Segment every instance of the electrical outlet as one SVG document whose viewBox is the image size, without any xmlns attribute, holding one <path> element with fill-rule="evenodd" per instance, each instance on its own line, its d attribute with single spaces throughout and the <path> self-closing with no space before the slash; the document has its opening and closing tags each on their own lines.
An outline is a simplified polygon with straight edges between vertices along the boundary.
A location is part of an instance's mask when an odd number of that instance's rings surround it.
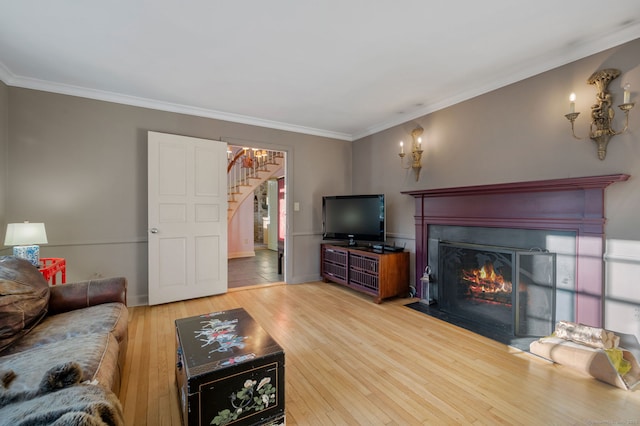
<svg viewBox="0 0 640 426">
<path fill-rule="evenodd" d="M 640 307 L 635 307 L 634 310 L 634 318 L 636 321 L 640 321 Z"/>
</svg>

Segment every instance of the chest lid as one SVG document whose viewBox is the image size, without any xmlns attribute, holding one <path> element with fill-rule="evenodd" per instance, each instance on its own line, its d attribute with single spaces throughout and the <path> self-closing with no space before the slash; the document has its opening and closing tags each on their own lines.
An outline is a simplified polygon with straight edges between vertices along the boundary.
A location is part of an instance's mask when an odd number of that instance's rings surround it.
<svg viewBox="0 0 640 426">
<path fill-rule="evenodd" d="M 282 353 L 282 349 L 268 333 L 242 308 L 206 314 L 198 316 L 175 320 L 178 337 L 181 345 L 182 357 L 189 375 L 197 375 L 201 372 L 208 372 L 231 367 L 275 354 Z"/>
</svg>

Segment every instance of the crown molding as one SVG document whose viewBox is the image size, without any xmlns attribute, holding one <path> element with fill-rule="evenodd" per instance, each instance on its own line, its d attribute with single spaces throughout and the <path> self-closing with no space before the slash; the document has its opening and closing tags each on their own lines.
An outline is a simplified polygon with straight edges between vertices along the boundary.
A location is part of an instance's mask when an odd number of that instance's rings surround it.
<svg viewBox="0 0 640 426">
<path fill-rule="evenodd" d="M 0 61 L 0 79 L 10 86 L 36 90 L 109 102 L 163 111 L 183 114 L 232 122 L 316 136 L 348 141 L 352 141 L 352 136 L 349 134 L 291 124 L 221 111 L 156 100 L 77 86 L 57 83 L 36 79 L 20 77 L 12 73 Z"/>
<path fill-rule="evenodd" d="M 5 84 L 10 86 L 13 85 L 12 83 L 15 78 L 13 75 L 0 60 L 0 81 L 4 82 Z"/>
</svg>

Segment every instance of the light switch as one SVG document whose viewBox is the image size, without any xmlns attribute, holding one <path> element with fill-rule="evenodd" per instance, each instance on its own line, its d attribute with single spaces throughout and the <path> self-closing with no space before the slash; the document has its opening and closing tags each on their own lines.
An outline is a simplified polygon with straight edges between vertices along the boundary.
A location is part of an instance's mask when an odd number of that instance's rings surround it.
<svg viewBox="0 0 640 426">
<path fill-rule="evenodd" d="M 294 202 L 294 211 L 298 212 L 299 210 L 300 212 L 300 206 L 299 202 Z"/>
</svg>

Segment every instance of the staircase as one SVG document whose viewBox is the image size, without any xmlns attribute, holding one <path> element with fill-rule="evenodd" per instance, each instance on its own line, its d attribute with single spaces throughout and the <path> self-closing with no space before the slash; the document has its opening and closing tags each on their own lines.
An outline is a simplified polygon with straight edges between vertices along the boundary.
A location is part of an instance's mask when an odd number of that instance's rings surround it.
<svg viewBox="0 0 640 426">
<path fill-rule="evenodd" d="M 229 157 L 227 173 L 228 177 L 228 223 L 237 210 L 239 206 L 248 196 L 252 195 L 257 187 L 270 178 L 281 169 L 284 163 L 284 153 L 276 151 L 247 149 L 233 146 L 229 146 Z"/>
</svg>

